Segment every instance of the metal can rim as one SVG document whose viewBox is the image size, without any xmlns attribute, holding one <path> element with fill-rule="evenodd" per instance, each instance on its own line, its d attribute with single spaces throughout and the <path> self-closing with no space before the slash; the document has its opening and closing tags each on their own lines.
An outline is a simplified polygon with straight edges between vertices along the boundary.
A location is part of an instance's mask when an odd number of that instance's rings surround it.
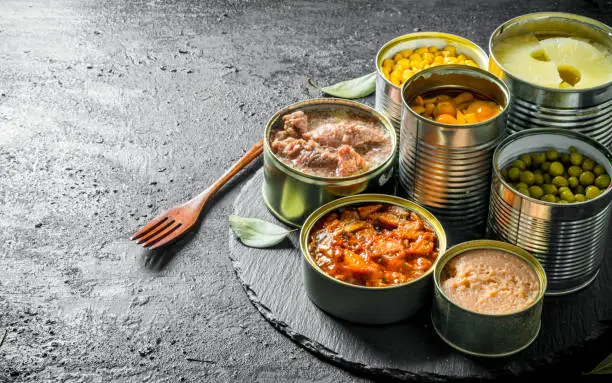
<svg viewBox="0 0 612 383">
<path fill-rule="evenodd" d="M 539 134 L 546 134 L 561 135 L 583 141 L 592 146 L 599 151 L 612 163 L 612 152 L 597 141 L 582 133 L 570 130 L 558 128 L 532 128 L 517 132 L 507 137 L 500 142 L 493 153 L 492 160 L 493 171 L 505 187 L 519 194 L 523 198 L 533 203 L 557 207 L 561 207 L 584 206 L 592 203 L 596 203 L 603 197 L 612 192 L 612 184 L 610 184 L 606 190 L 595 198 L 581 202 L 575 202 L 568 204 L 553 202 L 542 201 L 520 193 L 510 186 L 502 176 L 497 164 L 500 153 L 504 148 L 515 140 L 527 136 L 535 136 Z"/>
<path fill-rule="evenodd" d="M 540 303 L 544 298 L 547 288 L 547 279 L 545 271 L 540 262 L 532 254 L 517 246 L 506 242 L 494 240 L 480 239 L 460 243 L 451 247 L 441 256 L 435 266 L 434 275 L 434 285 L 436 290 L 449 302 L 456 308 L 473 315 L 491 318 L 509 317 L 517 315 L 529 310 Z M 455 257 L 468 251 L 476 249 L 494 249 L 504 251 L 520 258 L 530 265 L 538 277 L 540 288 L 536 300 L 526 307 L 521 310 L 509 313 L 501 314 L 493 314 L 479 313 L 465 308 L 457 304 L 445 294 L 441 286 L 441 272 L 449 261 Z"/>
<path fill-rule="evenodd" d="M 447 64 L 435 67 L 431 67 L 420 71 L 409 78 L 402 86 L 401 91 L 402 106 L 408 110 L 417 118 L 426 123 L 434 123 L 443 127 L 458 129 L 463 129 L 477 127 L 487 124 L 489 124 L 500 118 L 505 118 L 505 115 L 511 103 L 511 94 L 506 84 L 497 77 L 486 70 L 479 68 L 455 64 Z M 405 91 L 412 82 L 419 78 L 438 72 L 451 71 L 460 69 L 468 72 L 473 71 L 481 74 L 501 88 L 506 97 L 507 101 L 502 110 L 494 117 L 477 123 L 469 124 L 448 124 L 430 120 L 417 113 L 412 110 L 404 96 Z"/>
<path fill-rule="evenodd" d="M 354 101 L 331 97 L 329 98 L 316 98 L 301 101 L 287 105 L 279 110 L 269 119 L 265 129 L 264 146 L 264 150 L 268 152 L 274 160 L 277 168 L 281 168 L 284 172 L 304 182 L 319 182 L 323 184 L 327 184 L 331 183 L 338 184 L 359 182 L 364 179 L 368 179 L 384 171 L 394 159 L 398 144 L 397 136 L 394 128 L 386 117 L 370 106 Z M 319 104 L 330 105 L 338 104 L 346 107 L 359 109 L 375 117 L 387 131 L 392 141 L 392 145 L 393 149 L 389 157 L 379 164 L 365 172 L 345 177 L 325 177 L 313 175 L 300 171 L 288 165 L 279 159 L 271 149 L 270 144 L 270 133 L 273 123 L 284 115 L 295 109 L 306 106 L 315 106 Z"/>
<path fill-rule="evenodd" d="M 560 12 L 535 12 L 518 16 L 508 20 L 503 23 L 494 30 L 490 36 L 488 45 L 489 53 L 489 58 L 494 61 L 496 65 L 504 71 L 504 75 L 521 84 L 527 85 L 539 90 L 550 92 L 556 92 L 565 94 L 590 92 L 608 88 L 612 85 L 612 80 L 597 86 L 588 88 L 568 89 L 555 88 L 547 87 L 525 81 L 517 77 L 510 72 L 502 65 L 498 61 L 493 52 L 493 41 L 496 36 L 502 33 L 502 31 L 510 25 L 523 20 L 536 19 L 539 17 L 553 17 L 577 20 L 596 27 L 608 32 L 609 35 L 612 35 L 612 28 L 606 24 L 594 19 L 584 16 L 570 13 Z"/>
<path fill-rule="evenodd" d="M 389 81 L 384 75 L 381 70 L 381 66 L 379 64 L 382 54 L 392 46 L 399 43 L 404 40 L 408 39 L 431 38 L 437 38 L 446 39 L 467 45 L 471 48 L 475 50 L 488 60 L 488 56 L 485 50 L 473 41 L 461 36 L 449 33 L 433 31 L 427 31 L 425 32 L 419 32 L 411 33 L 399 36 L 387 42 L 381 47 L 377 53 L 375 62 L 377 73 L 387 84 L 397 89 L 402 89 L 402 87 L 396 85 Z M 439 66 L 449 65 L 453 65 L 451 64 L 445 64 Z"/>
<path fill-rule="evenodd" d="M 434 271 L 436 265 L 442 254 L 446 252 L 447 241 L 446 234 L 442 225 L 434 215 L 422 206 L 412 201 L 392 195 L 370 193 L 372 194 L 361 194 L 350 196 L 340 198 L 323 205 L 310 214 L 304 222 L 301 228 L 300 235 L 300 245 L 302 256 L 306 262 L 320 274 L 340 285 L 352 288 L 371 291 L 383 291 L 406 287 L 430 276 Z M 404 283 L 390 286 L 380 287 L 372 287 L 357 285 L 342 281 L 335 278 L 324 272 L 320 267 L 316 265 L 308 249 L 308 238 L 311 230 L 315 223 L 325 215 L 334 210 L 341 207 L 356 204 L 370 202 L 377 202 L 391 204 L 405 208 L 410 211 L 418 214 L 436 233 L 438 244 L 438 256 L 430 268 L 421 276 Z"/>
</svg>

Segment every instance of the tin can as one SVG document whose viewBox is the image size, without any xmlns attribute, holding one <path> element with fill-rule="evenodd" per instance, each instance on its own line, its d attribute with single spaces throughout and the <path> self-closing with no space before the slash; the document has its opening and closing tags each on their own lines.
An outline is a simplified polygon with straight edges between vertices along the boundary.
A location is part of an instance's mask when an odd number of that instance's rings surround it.
<svg viewBox="0 0 612 383">
<path fill-rule="evenodd" d="M 509 100 L 509 92 L 503 82 L 485 70 L 458 65 L 447 65 L 426 69 L 414 75 L 404 84 L 402 96 L 403 107 L 399 151 L 399 177 L 401 189 L 408 197 L 423 205 L 438 217 L 447 230 L 450 244 L 454 244 L 462 240 L 483 238 L 485 234 L 491 178 L 491 160 L 495 148 L 504 136 L 506 111 Z M 504 109 L 496 116 L 480 123 L 463 125 L 449 125 L 430 120 L 414 112 L 408 105 L 415 97 L 437 89 L 466 90 L 475 92 L 497 102 Z"/>
<path fill-rule="evenodd" d="M 385 76 L 382 70 L 382 65 L 384 60 L 392 57 L 397 53 L 404 50 L 409 49 L 413 50 L 425 46 L 430 47 L 435 45 L 438 49 L 442 49 L 448 45 L 456 46 L 457 54 L 463 54 L 469 56 L 477 63 L 480 68 L 487 68 L 488 62 L 488 57 L 485 51 L 475 43 L 469 40 L 459 36 L 451 34 L 438 32 L 418 32 L 397 37 L 383 45 L 378 52 L 376 57 L 377 73 L 375 99 L 375 108 L 387 117 L 395 128 L 399 138 L 402 107 L 402 88 L 389 81 Z"/>
<path fill-rule="evenodd" d="M 388 120 L 381 114 L 368 106 L 354 101 L 332 98 L 321 98 L 299 102 L 286 107 L 276 113 L 269 121 L 266 127 L 264 145 L 264 174 L 263 195 L 265 203 L 272 214 L 285 223 L 299 227 L 310 214 L 322 205 L 337 198 L 365 192 L 393 192 L 394 184 L 391 179 L 394 172 L 394 161 L 397 144 L 395 131 Z M 282 123 L 282 116 L 300 110 L 305 112 L 314 111 L 343 111 L 375 119 L 380 122 L 381 128 L 386 130 L 391 141 L 394 149 L 390 156 L 382 163 L 366 172 L 346 177 L 337 177 L 329 178 L 312 175 L 299 171 L 279 160 L 271 150 L 270 141 L 270 130 Z"/>
<path fill-rule="evenodd" d="M 612 206 L 612 184 L 597 198 L 583 202 L 567 204 L 551 203 L 525 196 L 511 187 L 501 176 L 501 169 L 505 168 L 521 154 L 544 151 L 551 148 L 565 153 L 572 144 L 581 153 L 604 166 L 608 174 L 612 174 L 612 153 L 599 143 L 587 136 L 563 129 L 549 129 L 532 129 L 513 134 L 500 143 L 493 156 L 493 176 L 488 223 L 488 231 L 490 236 L 516 245 L 530 252 L 539 260 L 547 274 L 549 287 L 546 295 L 562 295 L 579 290 L 589 285 L 597 277 L 604 254 L 608 228 Z"/>
<path fill-rule="evenodd" d="M 425 274 L 407 283 L 399 285 L 384 287 L 367 287 L 348 283 L 337 279 L 327 274 L 318 267 L 308 251 L 308 240 L 310 232 L 316 222 L 330 212 L 344 206 L 368 203 L 383 203 L 397 205 L 418 214 L 423 221 L 433 229 L 437 237 L 439 254 L 444 254 L 447 245 L 445 232 L 438 220 L 428 211 L 422 207 L 408 200 L 395 196 L 379 194 L 362 194 L 338 199 L 321 207 L 311 214 L 305 222 L 300 233 L 300 245 L 302 253 L 303 264 L 302 271 L 305 289 L 311 301 L 323 310 L 335 317 L 356 323 L 367 324 L 386 324 L 400 321 L 411 316 L 424 306 L 431 302 L 432 294 L 432 276 L 437 259 Z"/>
<path fill-rule="evenodd" d="M 601 143 L 609 149 L 612 149 L 612 81 L 597 87 L 580 89 L 554 89 L 526 82 L 512 75 L 498 61 L 494 54 L 497 43 L 508 37 L 529 33 L 541 34 L 547 36 L 573 36 L 590 39 L 612 50 L 612 28 L 598 21 L 582 16 L 565 13 L 547 12 L 526 14 L 507 21 L 496 29 L 490 37 L 489 46 L 490 57 L 489 70 L 503 80 L 511 91 L 512 103 L 508 113 L 507 128 L 511 134 L 525 129 L 553 127 L 575 131 L 588 135 Z"/>
<path fill-rule="evenodd" d="M 537 338 L 541 325 L 541 316 L 543 300 L 547 286 L 547 278 L 545 272 L 535 257 L 519 247 L 499 241 L 485 240 L 475 240 L 462 243 L 450 248 L 439 260 L 435 267 L 434 274 L 434 300 L 431 313 L 431 318 L 434 329 L 445 342 L 459 351 L 473 355 L 487 357 L 502 357 L 516 353 L 526 348 Z M 533 269 L 538 277 L 540 288 L 537 298 L 530 306 L 518 312 L 506 314 L 482 314 L 462 308 L 456 304 L 443 293 L 441 279 L 442 270 L 451 259 L 469 250 L 475 249 L 492 249 L 501 250 L 516 256 L 528 263 Z"/>
</svg>

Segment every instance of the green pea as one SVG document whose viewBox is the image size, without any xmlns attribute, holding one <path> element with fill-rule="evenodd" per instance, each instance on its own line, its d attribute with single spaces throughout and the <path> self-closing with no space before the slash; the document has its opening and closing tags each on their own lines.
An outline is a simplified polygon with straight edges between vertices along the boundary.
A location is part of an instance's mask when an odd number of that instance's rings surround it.
<svg viewBox="0 0 612 383">
<path fill-rule="evenodd" d="M 595 186 L 591 185 L 590 185 L 586 187 L 586 190 L 585 195 L 588 200 L 593 199 L 600 195 L 601 190 Z"/>
<path fill-rule="evenodd" d="M 585 190 L 584 186 L 580 185 L 579 185 L 574 188 L 574 193 L 577 194 L 585 194 Z"/>
<path fill-rule="evenodd" d="M 569 185 L 572 189 L 577 187 L 579 185 L 579 181 L 577 177 L 573 176 L 572 176 L 568 178 L 568 181 Z"/>
<path fill-rule="evenodd" d="M 577 152 L 577 148 L 576 150 L 575 145 L 574 147 L 573 145 L 569 147 L 570 154 L 571 153 L 575 153 Z"/>
<path fill-rule="evenodd" d="M 548 202 L 552 202 L 552 203 L 556 202 L 556 199 L 554 195 L 550 194 L 546 194 L 541 197 L 542 202 L 543 201 Z"/>
<path fill-rule="evenodd" d="M 583 155 L 577 152 L 573 152 L 570 156 L 570 161 L 572 165 L 580 166 L 582 164 L 583 160 Z"/>
<path fill-rule="evenodd" d="M 559 187 L 558 190 L 559 195 L 560 195 L 565 191 L 571 191 L 571 189 L 570 188 L 566 186 L 561 186 L 563 187 Z"/>
<path fill-rule="evenodd" d="M 549 161 L 554 161 L 558 159 L 559 157 L 558 151 L 554 149 L 550 149 L 546 152 L 546 156 Z"/>
<path fill-rule="evenodd" d="M 569 201 L 562 199 L 560 199 L 555 202 L 563 204 L 569 203 Z"/>
<path fill-rule="evenodd" d="M 549 184 L 544 184 L 542 187 L 543 191 L 545 195 L 549 194 L 550 195 L 555 195 L 558 193 L 558 189 L 555 185 Z"/>
<path fill-rule="evenodd" d="M 512 166 L 517 168 L 522 171 L 523 171 L 526 169 L 526 165 L 522 160 L 518 159 L 519 160 L 515 160 L 512 164 Z"/>
<path fill-rule="evenodd" d="M 586 199 L 585 195 L 580 193 L 574 194 L 575 202 L 584 202 Z"/>
<path fill-rule="evenodd" d="M 533 185 L 535 182 L 535 174 L 530 171 L 526 170 L 520 174 L 520 180 L 523 184 L 524 183 L 529 186 Z"/>
<path fill-rule="evenodd" d="M 568 175 L 570 176 L 579 177 L 583 170 L 581 167 L 574 165 L 568 169 Z"/>
<path fill-rule="evenodd" d="M 501 173 L 501 175 L 504 180 L 508 180 L 508 169 L 502 169 L 500 173 Z"/>
<path fill-rule="evenodd" d="M 545 173 L 543 176 L 544 183 L 547 184 L 551 184 L 552 182 L 552 177 L 549 173 Z"/>
<path fill-rule="evenodd" d="M 588 171 L 593 170 L 596 164 L 595 161 L 589 158 L 585 158 L 583 161 L 582 166 L 583 170 Z"/>
<path fill-rule="evenodd" d="M 565 165 L 569 165 L 570 163 L 570 154 L 568 153 L 563 153 L 561 156 L 561 162 Z"/>
<path fill-rule="evenodd" d="M 544 178 L 542 174 L 534 173 L 535 184 L 538 185 L 542 185 L 544 182 Z"/>
<path fill-rule="evenodd" d="M 555 176 L 559 176 L 563 174 L 565 170 L 565 169 L 562 163 L 557 161 L 553 161 L 555 162 L 552 162 L 549 169 L 549 173 L 554 177 Z"/>
<path fill-rule="evenodd" d="M 516 168 L 517 167 L 513 167 L 508 170 L 508 178 L 513 181 L 517 181 L 520 177 L 520 169 Z"/>
<path fill-rule="evenodd" d="M 552 183 L 558 187 L 567 186 L 569 185 L 568 179 L 562 176 L 557 176 L 553 178 Z"/>
<path fill-rule="evenodd" d="M 601 165 L 596 165 L 593 169 L 593 173 L 597 176 L 601 175 L 606 173 L 605 168 Z"/>
<path fill-rule="evenodd" d="M 574 195 L 569 189 L 567 190 L 563 190 L 565 191 L 561 192 L 560 197 L 561 199 L 571 203 L 572 202 L 574 202 Z"/>
<path fill-rule="evenodd" d="M 546 160 L 546 154 L 544 153 L 539 152 L 537 153 L 532 154 L 532 165 L 535 166 L 541 166 Z"/>
<path fill-rule="evenodd" d="M 523 154 L 519 156 L 519 159 L 524 162 L 527 167 L 530 167 L 532 164 L 532 156 L 529 154 Z"/>
<path fill-rule="evenodd" d="M 611 177 L 606 174 L 602 174 L 604 175 L 600 175 L 595 178 L 594 185 L 599 188 L 601 189 L 605 189 L 610 185 L 611 181 Z"/>
<path fill-rule="evenodd" d="M 529 187 L 517 187 L 516 191 L 517 190 L 520 193 L 529 197 L 530 196 L 530 192 L 528 188 Z"/>
<path fill-rule="evenodd" d="M 594 174 L 590 171 L 585 171 L 580 175 L 579 180 L 580 184 L 584 186 L 592 185 L 594 181 Z"/>
<path fill-rule="evenodd" d="M 528 185 L 527 184 L 523 182 L 520 182 L 516 184 L 516 186 L 517 190 L 519 188 L 527 188 L 530 186 Z"/>
<path fill-rule="evenodd" d="M 531 197 L 538 199 L 540 199 L 544 194 L 544 193 L 541 187 L 536 185 L 534 185 L 529 187 L 529 190 Z"/>
<path fill-rule="evenodd" d="M 547 161 L 546 161 L 542 164 L 541 168 L 543 172 L 548 172 L 550 168 L 551 163 Z"/>
</svg>

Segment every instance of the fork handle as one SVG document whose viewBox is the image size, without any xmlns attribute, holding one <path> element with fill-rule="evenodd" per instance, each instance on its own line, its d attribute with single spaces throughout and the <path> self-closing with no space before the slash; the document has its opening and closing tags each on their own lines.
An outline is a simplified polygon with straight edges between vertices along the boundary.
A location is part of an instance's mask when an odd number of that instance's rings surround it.
<svg viewBox="0 0 612 383">
<path fill-rule="evenodd" d="M 214 183 L 208 188 L 187 202 L 186 204 L 191 204 L 196 208 L 199 213 L 209 199 L 224 185 L 235 175 L 260 155 L 263 151 L 264 138 L 263 138 L 257 143 L 247 152 L 229 169 Z"/>
</svg>

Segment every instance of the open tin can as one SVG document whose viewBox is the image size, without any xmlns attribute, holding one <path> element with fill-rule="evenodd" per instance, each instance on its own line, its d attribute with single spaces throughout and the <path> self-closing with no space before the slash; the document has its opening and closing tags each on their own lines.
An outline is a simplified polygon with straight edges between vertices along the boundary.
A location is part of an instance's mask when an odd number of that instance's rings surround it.
<svg viewBox="0 0 612 383">
<path fill-rule="evenodd" d="M 458 54 L 463 54 L 469 56 L 480 68 L 487 69 L 488 57 L 485 51 L 475 43 L 469 40 L 459 36 L 451 34 L 438 32 L 418 32 L 397 37 L 383 45 L 377 54 L 376 59 L 377 72 L 375 102 L 375 108 L 387 117 L 395 128 L 399 138 L 402 108 L 402 87 L 394 84 L 387 79 L 382 70 L 383 61 L 388 58 L 392 57 L 399 52 L 409 49 L 414 50 L 421 47 L 429 47 L 434 46 L 441 50 L 448 45 L 454 46 Z"/>
<path fill-rule="evenodd" d="M 381 114 L 368 106 L 354 101 L 332 98 L 321 98 L 299 102 L 286 107 L 277 112 L 269 121 L 266 127 L 264 145 L 264 177 L 263 192 L 264 202 L 272 214 L 285 223 L 299 227 L 312 212 L 324 204 L 337 198 L 365 192 L 393 192 L 394 184 L 392 177 L 394 170 L 394 162 L 397 143 L 395 131 L 388 120 Z M 363 173 L 345 177 L 321 177 L 302 172 L 281 161 L 273 152 L 271 148 L 270 135 L 272 129 L 283 124 L 282 117 L 298 110 L 302 110 L 306 113 L 310 111 L 326 111 L 348 113 L 373 119 L 379 122 L 381 129 L 387 132 L 392 144 L 393 150 L 386 160 Z"/>
<path fill-rule="evenodd" d="M 402 89 L 403 106 L 399 150 L 399 178 L 402 191 L 408 196 L 432 211 L 445 227 L 451 244 L 456 244 L 461 240 L 483 238 L 486 228 L 491 175 L 491 159 L 496 146 L 504 137 L 506 112 L 510 99 L 508 90 L 501 80 L 484 70 L 460 65 L 446 65 L 425 69 L 407 80 Z M 462 125 L 451 125 L 431 120 L 415 112 L 409 105 L 415 97 L 438 90 L 461 91 L 471 91 L 494 101 L 503 108 L 496 116 L 479 123 Z"/>
<path fill-rule="evenodd" d="M 489 43 L 489 51 L 490 55 L 489 70 L 504 81 L 508 87 L 512 96 L 512 103 L 508 113 L 507 128 L 511 134 L 525 129 L 553 127 L 566 129 L 586 134 L 601 143 L 609 149 L 612 149 L 612 80 L 598 87 L 579 89 L 558 89 L 541 86 L 524 81 L 511 73 L 500 63 L 495 55 L 496 48 L 500 42 L 509 37 L 532 33 L 536 35 L 585 38 L 602 45 L 612 52 L 612 27 L 583 16 L 565 13 L 545 12 L 522 15 L 505 22 L 492 33 Z"/>
<path fill-rule="evenodd" d="M 476 356 L 491 357 L 501 357 L 510 355 L 518 352 L 529 346 L 537 338 L 541 325 L 541 316 L 543 301 L 547 285 L 546 274 L 536 258 L 521 248 L 504 242 L 488 240 L 475 240 L 462 243 L 452 247 L 440 258 L 435 267 L 434 274 L 435 291 L 431 315 L 433 327 L 440 337 L 448 344 L 459 351 Z M 479 249 L 484 250 L 498 250 L 514 255 L 527 263 L 535 273 L 539 282 L 539 290 L 534 302 L 522 310 L 506 314 L 484 314 L 466 309 L 456 304 L 444 292 L 441 279 L 444 268 L 453 258 L 466 252 Z"/>
<path fill-rule="evenodd" d="M 338 318 L 357 323 L 374 325 L 391 323 L 406 319 L 431 302 L 432 290 L 432 281 L 431 277 L 439 257 L 423 275 L 406 283 L 384 287 L 369 287 L 348 283 L 335 278 L 327 274 L 316 264 L 309 251 L 308 243 L 311 230 L 316 223 L 329 213 L 342 207 L 360 205 L 370 203 L 381 203 L 399 206 L 417 214 L 436 234 L 439 254 L 444 254 L 447 245 L 445 232 L 438 220 L 428 211 L 416 203 L 395 196 L 379 194 L 362 194 L 338 199 L 322 206 L 310 215 L 304 223 L 300 233 L 300 245 L 302 253 L 303 265 L 302 270 L 305 290 L 313 303 L 326 312 Z"/>
<path fill-rule="evenodd" d="M 547 274 L 549 287 L 546 295 L 561 295 L 579 290 L 589 285 L 597 276 L 603 258 L 612 208 L 612 184 L 596 198 L 580 202 L 562 204 L 547 202 L 524 195 L 509 185 L 502 177 L 501 170 L 505 168 L 522 154 L 555 149 L 561 152 L 567 152 L 569 147 L 573 146 L 581 153 L 603 166 L 608 174 L 612 174 L 612 153 L 599 143 L 587 136 L 566 129 L 530 129 L 513 134 L 500 143 L 493 156 L 493 176 L 488 223 L 489 235 L 521 247 L 535 256 L 542 265 Z"/>
</svg>

